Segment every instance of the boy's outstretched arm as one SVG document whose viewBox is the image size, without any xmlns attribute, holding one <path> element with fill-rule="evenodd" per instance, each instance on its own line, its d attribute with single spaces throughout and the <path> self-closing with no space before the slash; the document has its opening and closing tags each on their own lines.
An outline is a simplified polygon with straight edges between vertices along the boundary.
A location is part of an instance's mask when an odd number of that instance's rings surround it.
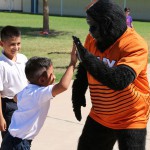
<svg viewBox="0 0 150 150">
<path fill-rule="evenodd" d="M 63 92 L 68 89 L 70 83 L 72 79 L 75 67 L 77 60 L 76 51 L 76 47 L 74 43 L 73 44 L 71 55 L 71 60 L 69 65 L 66 71 L 62 77 L 60 81 L 60 82 L 55 85 L 54 86 L 52 90 L 52 95 L 55 96 Z"/>
</svg>

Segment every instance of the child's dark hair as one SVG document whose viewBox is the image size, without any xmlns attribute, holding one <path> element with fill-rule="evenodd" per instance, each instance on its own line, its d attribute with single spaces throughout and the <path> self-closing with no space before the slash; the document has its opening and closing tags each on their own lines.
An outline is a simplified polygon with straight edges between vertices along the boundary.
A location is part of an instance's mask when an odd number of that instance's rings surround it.
<svg viewBox="0 0 150 150">
<path fill-rule="evenodd" d="M 128 7 L 124 8 L 124 10 L 125 12 L 130 11 L 130 8 L 126 8 Z"/>
<path fill-rule="evenodd" d="M 17 27 L 11 26 L 5 26 L 1 31 L 1 41 L 4 41 L 8 39 L 13 37 L 17 37 L 21 36 L 21 32 Z"/>
<path fill-rule="evenodd" d="M 39 83 L 38 82 L 39 77 L 45 74 L 43 73 L 46 72 L 48 68 L 52 65 L 52 63 L 51 59 L 44 57 L 39 57 L 33 56 L 35 57 L 32 57 L 28 60 L 26 64 L 25 71 L 26 76 L 30 83 L 35 84 Z"/>
</svg>

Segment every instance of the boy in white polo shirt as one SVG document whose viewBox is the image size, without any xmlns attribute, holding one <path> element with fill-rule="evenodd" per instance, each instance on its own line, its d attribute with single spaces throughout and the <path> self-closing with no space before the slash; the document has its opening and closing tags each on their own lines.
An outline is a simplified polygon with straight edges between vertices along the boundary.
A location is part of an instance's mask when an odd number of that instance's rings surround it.
<svg viewBox="0 0 150 150">
<path fill-rule="evenodd" d="M 9 131 L 5 137 L 4 138 L 1 146 L 1 150 L 30 150 L 31 144 L 31 142 L 34 138 L 39 132 L 43 125 L 47 115 L 50 104 L 50 100 L 57 95 L 68 89 L 68 87 L 72 78 L 75 66 L 77 61 L 75 44 L 73 46 L 71 54 L 71 61 L 65 73 L 58 84 L 53 84 L 55 80 L 55 76 L 53 70 L 53 66 L 50 59 L 43 57 L 34 57 L 30 58 L 26 64 L 25 70 L 26 76 L 29 81 L 30 82 L 28 86 L 23 89 L 22 91 L 17 94 L 17 99 L 18 110 L 15 111 L 12 117 L 11 123 L 9 127 Z"/>
<path fill-rule="evenodd" d="M 24 70 L 26 61 L 27 61 L 27 57 L 25 55 L 18 53 L 20 51 L 21 45 L 21 32 L 16 27 L 12 26 L 5 26 L 1 31 L 1 35 L 0 46 L 3 48 L 2 53 L 0 57 L 0 130 L 2 134 L 2 138 L 4 138 L 4 137 L 7 132 L 8 127 L 11 121 L 11 119 L 13 112 L 17 109 L 17 105 L 15 101 L 14 100 L 14 96 L 19 92 L 27 85 L 27 81 Z"/>
</svg>

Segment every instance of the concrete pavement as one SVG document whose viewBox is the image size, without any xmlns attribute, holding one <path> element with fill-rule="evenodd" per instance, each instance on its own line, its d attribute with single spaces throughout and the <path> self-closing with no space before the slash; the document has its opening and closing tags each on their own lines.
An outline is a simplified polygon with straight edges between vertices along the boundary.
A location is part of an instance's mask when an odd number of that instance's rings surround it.
<svg viewBox="0 0 150 150">
<path fill-rule="evenodd" d="M 85 108 L 82 108 L 82 118 L 81 122 L 78 122 L 75 117 L 72 109 L 71 96 L 71 83 L 69 89 L 65 92 L 55 97 L 51 102 L 51 106 L 47 117 L 43 127 L 40 132 L 34 140 L 33 140 L 31 149 L 34 150 L 76 150 L 78 139 L 82 131 L 83 126 L 87 116 L 90 110 L 91 105 L 89 92 L 86 93 L 87 105 Z M 149 120 L 148 127 L 147 142 L 146 146 L 146 150 L 150 150 L 150 122 Z M 116 143 L 113 150 L 118 150 L 117 143 Z M 150 78 L 150 64 L 149 67 L 148 74 L 149 80 Z M 1 143 L 1 138 L 0 141 Z"/>
</svg>

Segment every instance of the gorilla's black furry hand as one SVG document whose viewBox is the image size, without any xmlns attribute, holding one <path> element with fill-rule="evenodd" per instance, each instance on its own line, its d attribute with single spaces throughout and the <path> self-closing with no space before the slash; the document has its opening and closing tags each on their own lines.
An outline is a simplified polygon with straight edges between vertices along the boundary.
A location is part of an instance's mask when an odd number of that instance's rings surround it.
<svg viewBox="0 0 150 150">
<path fill-rule="evenodd" d="M 87 51 L 83 46 L 80 40 L 80 39 L 75 36 L 72 36 L 74 42 L 77 48 L 77 52 L 79 61 L 82 62 L 84 59 L 87 52 Z"/>
<path fill-rule="evenodd" d="M 86 102 L 85 95 L 88 85 L 87 76 L 85 68 L 83 67 L 81 63 L 80 62 L 77 69 L 76 78 L 73 83 L 72 90 L 72 98 L 73 110 L 75 114 L 75 116 L 79 122 L 82 118 L 81 111 L 81 106 L 85 107 L 86 106 Z"/>
</svg>

